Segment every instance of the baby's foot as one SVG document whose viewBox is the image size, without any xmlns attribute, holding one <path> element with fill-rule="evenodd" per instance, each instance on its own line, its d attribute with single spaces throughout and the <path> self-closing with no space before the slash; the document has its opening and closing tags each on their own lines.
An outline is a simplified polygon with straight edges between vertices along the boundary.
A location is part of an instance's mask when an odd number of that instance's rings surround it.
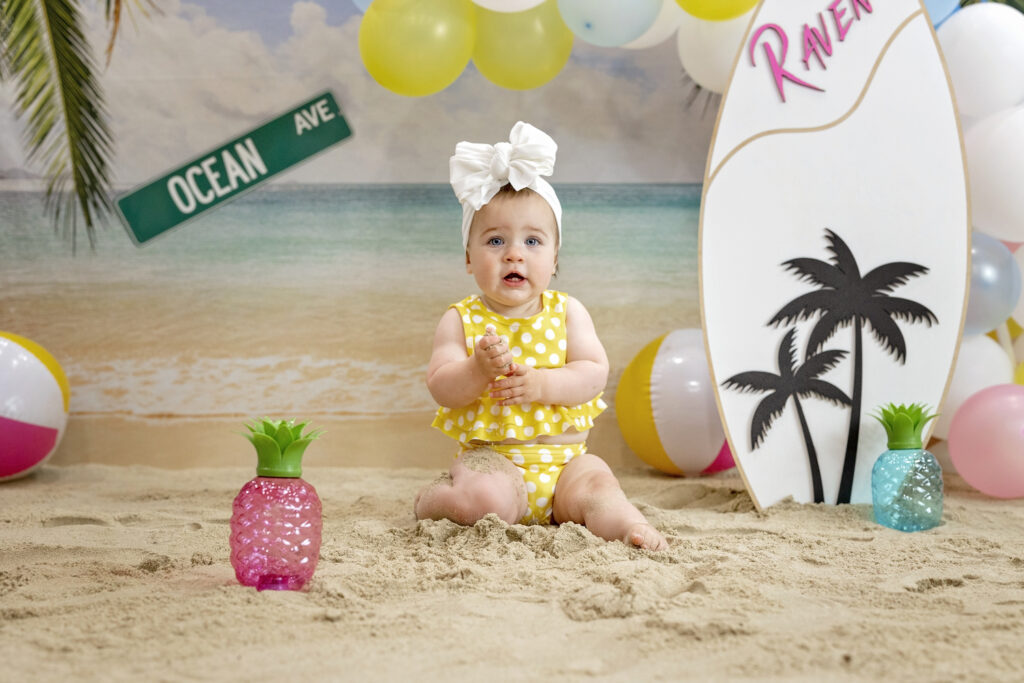
<svg viewBox="0 0 1024 683">
<path fill-rule="evenodd" d="M 668 546 L 667 541 L 657 529 L 648 523 L 638 523 L 628 529 L 622 541 L 638 548 L 655 551 L 665 550 Z"/>
</svg>

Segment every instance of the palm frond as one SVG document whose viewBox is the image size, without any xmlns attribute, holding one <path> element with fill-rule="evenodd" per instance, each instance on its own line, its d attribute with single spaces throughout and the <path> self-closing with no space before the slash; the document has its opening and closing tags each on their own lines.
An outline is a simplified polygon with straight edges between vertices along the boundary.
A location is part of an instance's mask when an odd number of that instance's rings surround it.
<svg viewBox="0 0 1024 683">
<path fill-rule="evenodd" d="M 844 283 L 843 273 L 833 265 L 817 259 L 807 258 L 795 258 L 783 262 L 784 269 L 797 275 L 799 280 L 826 287 L 836 288 L 841 287 Z"/>
<path fill-rule="evenodd" d="M 865 275 L 863 279 L 863 288 L 872 293 L 881 292 L 891 292 L 898 286 L 905 284 L 912 277 L 929 273 L 929 268 L 918 264 L 906 262 L 893 262 L 877 267 Z"/>
<path fill-rule="evenodd" d="M 105 14 L 110 30 L 110 35 L 105 52 L 106 56 L 106 63 L 108 67 L 111 61 L 122 18 L 122 10 L 125 9 L 124 0 L 105 0 Z M 138 9 L 144 16 L 148 16 L 150 10 L 158 12 L 160 11 L 154 0 L 135 0 L 135 4 Z M 129 17 L 131 16 L 130 11 L 130 7 L 127 7 Z"/>
<path fill-rule="evenodd" d="M 743 392 L 758 393 L 763 392 L 774 391 L 778 388 L 780 380 L 779 376 L 772 373 L 759 371 L 750 371 L 737 374 L 723 381 L 722 385 L 727 388 L 734 389 Z"/>
<path fill-rule="evenodd" d="M 887 353 L 893 354 L 901 364 L 905 362 L 906 354 L 906 343 L 903 335 L 895 321 L 887 315 L 882 315 L 866 317 L 865 321 L 869 324 L 874 337 Z"/>
<path fill-rule="evenodd" d="M 53 216 L 55 226 L 75 245 L 80 214 L 91 246 L 95 247 L 95 226 L 112 209 L 108 193 L 110 184 L 108 162 L 114 150 L 100 84 L 95 77 L 95 64 L 82 28 L 76 0 L 4 0 L 2 8 L 5 65 L 16 82 L 16 115 L 25 119 L 25 141 L 28 160 L 40 162 L 48 179 L 45 210 Z"/>
<path fill-rule="evenodd" d="M 848 355 L 848 351 L 844 350 L 829 350 L 809 356 L 796 373 L 798 384 L 809 381 L 834 368 Z"/>
<path fill-rule="evenodd" d="M 920 303 L 908 299 L 893 297 L 878 298 L 877 305 L 893 318 L 905 320 L 912 322 L 924 322 L 929 326 L 934 323 L 938 324 L 938 319 L 932 311 Z"/>
<path fill-rule="evenodd" d="M 788 325 L 799 320 L 806 320 L 821 311 L 831 310 L 836 302 L 836 290 L 830 289 L 819 289 L 804 294 L 791 301 L 781 308 L 768 322 L 768 326 Z"/>
<path fill-rule="evenodd" d="M 852 324 L 855 315 L 850 311 L 844 310 L 830 310 L 825 313 L 814 326 L 808 338 L 806 353 L 809 357 L 817 354 L 828 340 L 841 328 Z"/>
<path fill-rule="evenodd" d="M 817 379 L 811 379 L 802 385 L 802 390 L 797 392 L 800 397 L 814 396 L 841 406 L 847 406 L 851 405 L 852 401 L 842 390 L 830 383 Z"/>
<path fill-rule="evenodd" d="M 787 392 L 775 392 L 764 398 L 758 405 L 754 413 L 751 424 L 751 448 L 756 450 L 774 421 L 781 415 L 790 396 Z"/>
<path fill-rule="evenodd" d="M 829 246 L 828 250 L 832 252 L 833 256 L 832 260 L 836 267 L 851 281 L 855 281 L 860 279 L 860 272 L 855 258 L 852 252 L 843 240 L 834 232 L 826 227 L 826 237 L 829 242 Z"/>
<path fill-rule="evenodd" d="M 795 340 L 796 328 L 790 328 L 784 336 L 779 346 L 777 359 L 779 374 L 783 381 L 793 377 L 796 369 L 796 352 L 794 340 Z"/>
</svg>

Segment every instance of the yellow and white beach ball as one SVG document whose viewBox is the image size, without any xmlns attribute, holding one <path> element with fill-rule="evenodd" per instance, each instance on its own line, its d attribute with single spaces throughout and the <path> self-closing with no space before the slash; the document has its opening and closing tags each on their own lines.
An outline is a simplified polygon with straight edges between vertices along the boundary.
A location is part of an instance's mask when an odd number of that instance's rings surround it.
<svg viewBox="0 0 1024 683">
<path fill-rule="evenodd" d="M 0 331 L 0 481 L 24 476 L 43 463 L 56 450 L 67 424 L 69 400 L 69 386 L 64 372 L 53 356 L 37 343 L 14 334 Z"/>
<path fill-rule="evenodd" d="M 732 467 L 733 463 L 717 408 L 701 329 L 679 329 L 657 338 L 641 350 L 623 372 L 615 395 L 615 409 L 622 434 L 628 445 L 644 462 L 666 473 L 691 476 L 710 473 Z"/>
</svg>

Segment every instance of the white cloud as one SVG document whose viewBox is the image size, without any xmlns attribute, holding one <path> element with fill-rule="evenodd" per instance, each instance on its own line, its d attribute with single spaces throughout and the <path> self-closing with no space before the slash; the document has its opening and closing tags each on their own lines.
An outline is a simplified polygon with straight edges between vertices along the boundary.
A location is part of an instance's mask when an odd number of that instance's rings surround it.
<svg viewBox="0 0 1024 683">
<path fill-rule="evenodd" d="M 453 85 L 432 97 L 414 98 L 401 97 L 379 86 L 363 68 L 358 49 L 359 14 L 334 27 L 327 23 L 327 12 L 315 2 L 295 2 L 291 12 L 292 37 L 271 49 L 256 32 L 226 30 L 199 5 L 170 0 L 160 3 L 161 12 L 124 24 L 111 65 L 103 79 L 117 143 L 116 178 L 130 185 L 159 175 L 329 88 L 334 92 L 355 134 L 350 141 L 287 173 L 284 180 L 303 182 L 444 182 L 447 177 L 447 160 L 459 139 L 493 143 L 503 138 L 517 119 L 527 120 L 550 133 L 561 146 L 554 182 L 699 182 L 715 114 L 685 105 L 687 93 L 672 40 L 646 51 L 599 49 L 577 40 L 569 64 L 550 84 L 526 92 L 507 91 L 486 81 L 471 65 Z M 91 36 L 99 51 L 106 41 L 106 28 L 97 6 L 84 8 L 92 14 Z"/>
</svg>

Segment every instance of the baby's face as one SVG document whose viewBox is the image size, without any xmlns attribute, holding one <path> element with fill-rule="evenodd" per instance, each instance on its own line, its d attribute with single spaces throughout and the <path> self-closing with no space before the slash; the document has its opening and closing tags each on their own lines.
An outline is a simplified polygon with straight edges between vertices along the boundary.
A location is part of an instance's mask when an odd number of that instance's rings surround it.
<svg viewBox="0 0 1024 683">
<path fill-rule="evenodd" d="M 499 196 L 477 211 L 471 227 L 467 249 L 467 272 L 473 275 L 489 308 L 507 317 L 527 317 L 539 312 L 541 304 L 540 295 L 549 285 L 557 264 L 557 228 L 553 212 L 547 202 L 537 194 L 527 193 L 511 197 Z"/>
</svg>

